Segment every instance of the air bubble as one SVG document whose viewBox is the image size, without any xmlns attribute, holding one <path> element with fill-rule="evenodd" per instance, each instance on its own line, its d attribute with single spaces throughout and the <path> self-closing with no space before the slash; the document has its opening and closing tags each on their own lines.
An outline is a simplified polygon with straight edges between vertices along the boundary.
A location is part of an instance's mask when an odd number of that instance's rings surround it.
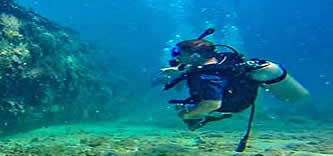
<svg viewBox="0 0 333 156">
<path fill-rule="evenodd" d="M 328 85 L 332 84 L 331 83 L 330 81 L 327 81 L 323 84 Z"/>
</svg>

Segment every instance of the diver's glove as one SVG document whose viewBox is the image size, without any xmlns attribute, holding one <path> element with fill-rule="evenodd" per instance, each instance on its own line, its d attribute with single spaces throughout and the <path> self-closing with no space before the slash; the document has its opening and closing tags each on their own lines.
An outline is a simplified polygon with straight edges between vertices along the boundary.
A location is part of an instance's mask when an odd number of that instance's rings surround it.
<svg viewBox="0 0 333 156">
<path fill-rule="evenodd" d="M 176 104 L 176 105 L 175 109 L 179 111 L 183 111 L 188 112 L 195 108 L 196 106 L 196 104 Z"/>
<path fill-rule="evenodd" d="M 157 75 L 157 76 L 153 78 L 152 83 L 152 85 L 153 87 L 159 85 L 163 85 L 167 84 L 175 78 L 176 78 L 180 76 L 182 72 L 179 71 L 177 67 L 166 67 L 168 68 L 164 68 L 160 69 L 160 71 Z"/>
<path fill-rule="evenodd" d="M 165 91 L 170 89 L 172 88 L 180 82 L 187 79 L 189 75 L 186 73 L 181 74 L 179 77 L 178 77 L 170 81 L 169 83 L 165 84 L 165 85 L 163 89 L 164 91 L 165 89 Z"/>
<path fill-rule="evenodd" d="M 175 104 L 175 109 L 178 110 L 185 110 L 183 109 L 188 110 L 193 109 L 196 105 L 197 104 L 196 100 L 192 97 L 190 97 L 184 100 L 169 100 L 169 102 L 167 103 L 171 104 Z"/>
</svg>

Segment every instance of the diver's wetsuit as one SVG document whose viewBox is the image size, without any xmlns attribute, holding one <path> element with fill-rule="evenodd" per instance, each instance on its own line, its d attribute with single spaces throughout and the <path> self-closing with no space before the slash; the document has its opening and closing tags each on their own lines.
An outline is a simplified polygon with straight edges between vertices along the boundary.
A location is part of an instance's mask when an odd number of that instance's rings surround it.
<svg viewBox="0 0 333 156">
<path fill-rule="evenodd" d="M 215 111 L 226 113 L 235 113 L 240 112 L 252 105 L 255 101 L 258 91 L 259 83 L 255 81 L 250 79 L 246 74 L 246 69 L 240 66 L 236 67 L 231 65 L 238 64 L 245 61 L 234 53 L 219 53 L 216 57 L 218 63 L 210 67 L 208 67 L 212 65 L 207 65 L 206 69 L 199 72 L 195 72 L 187 78 L 187 84 L 189 88 L 190 95 L 195 104 L 197 104 L 204 100 L 221 100 L 222 104 L 220 108 Z M 184 120 L 188 125 L 191 130 L 201 127 L 205 124 L 209 122 L 231 117 L 231 114 L 230 114 L 219 117 L 206 117 L 206 120 L 196 119 Z M 199 122 L 202 125 L 191 127 Z M 223 66 L 229 66 L 233 68 L 223 68 Z"/>
</svg>

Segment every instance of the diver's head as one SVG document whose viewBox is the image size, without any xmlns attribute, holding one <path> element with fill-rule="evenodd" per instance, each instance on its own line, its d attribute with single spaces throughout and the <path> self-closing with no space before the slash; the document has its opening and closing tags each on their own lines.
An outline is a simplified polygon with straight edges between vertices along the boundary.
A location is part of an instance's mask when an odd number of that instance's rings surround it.
<svg viewBox="0 0 333 156">
<path fill-rule="evenodd" d="M 180 64 L 188 64 L 197 65 L 202 64 L 207 61 L 208 58 L 214 57 L 216 53 L 214 44 L 212 42 L 205 40 L 201 40 L 197 39 L 195 40 L 191 40 L 183 41 L 178 43 L 175 48 L 172 49 L 172 56 L 178 60 Z"/>
<path fill-rule="evenodd" d="M 236 54 L 241 57 L 244 56 L 239 53 L 233 48 L 231 46 L 220 44 L 214 45 L 212 42 L 202 39 L 209 35 L 213 34 L 216 31 L 212 28 L 209 28 L 196 39 L 192 40 L 183 41 L 176 44 L 176 47 L 171 50 L 173 59 L 169 61 L 170 66 L 174 66 L 173 67 L 181 65 L 188 65 L 188 64 L 197 66 L 198 65 L 204 64 L 207 60 L 216 56 L 217 50 L 216 52 L 216 47 L 218 46 L 227 48 L 231 50 Z"/>
</svg>

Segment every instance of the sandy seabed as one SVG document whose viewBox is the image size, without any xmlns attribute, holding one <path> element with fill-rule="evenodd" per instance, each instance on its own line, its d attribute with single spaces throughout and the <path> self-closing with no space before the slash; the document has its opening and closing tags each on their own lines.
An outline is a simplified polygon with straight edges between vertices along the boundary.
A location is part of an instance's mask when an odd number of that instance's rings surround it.
<svg viewBox="0 0 333 156">
<path fill-rule="evenodd" d="M 246 151 L 241 153 L 233 152 L 244 132 L 240 130 L 222 130 L 206 128 L 193 132 L 189 131 L 184 128 L 173 128 L 159 127 L 152 124 L 132 124 L 104 122 L 105 123 L 68 125 L 56 126 L 34 130 L 29 132 L 23 133 L 1 138 L 0 143 L 0 156 L 94 156 L 333 156 L 333 127 L 328 126 L 319 128 L 308 128 L 304 129 L 284 128 L 284 130 L 261 128 L 262 126 L 255 126 Z"/>
</svg>

